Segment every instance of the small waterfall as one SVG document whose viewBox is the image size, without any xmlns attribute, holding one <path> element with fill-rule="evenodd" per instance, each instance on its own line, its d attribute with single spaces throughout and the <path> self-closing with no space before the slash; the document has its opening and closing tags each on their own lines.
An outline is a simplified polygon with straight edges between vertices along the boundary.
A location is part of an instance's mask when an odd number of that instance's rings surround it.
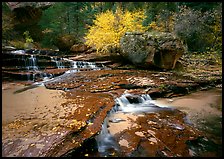
<svg viewBox="0 0 224 159">
<path fill-rule="evenodd" d="M 36 74 L 34 73 L 31 75 L 33 76 L 32 80 L 34 81 L 36 76 Z"/>
<path fill-rule="evenodd" d="M 27 80 L 30 81 L 32 81 L 30 79 L 30 75 L 31 74 L 27 73 Z"/>
<path fill-rule="evenodd" d="M 26 61 L 26 67 L 29 71 L 31 69 L 34 70 L 38 70 L 37 63 L 37 61 L 36 56 L 32 55 L 30 56 L 32 57 L 28 58 L 28 64 Z"/>
<path fill-rule="evenodd" d="M 102 126 L 102 129 L 100 133 L 96 138 L 98 145 L 98 150 L 101 156 L 110 156 L 111 149 L 114 152 L 118 152 L 119 148 L 119 144 L 116 142 L 114 138 L 110 133 L 107 127 L 108 127 L 108 121 L 111 116 L 115 113 L 119 112 L 124 113 L 130 113 L 139 114 L 146 113 L 155 112 L 162 109 L 166 109 L 166 108 L 155 105 L 154 102 L 148 94 L 139 95 L 135 95 L 128 93 L 124 93 L 126 94 L 121 95 L 121 97 L 115 99 L 115 105 L 107 115 Z M 122 119 L 114 118 L 110 121 L 117 123 L 123 121 Z M 167 108 L 170 109 L 172 108 Z"/>
<path fill-rule="evenodd" d="M 95 70 L 102 69 L 96 65 L 96 64 L 92 62 L 80 61 L 71 61 L 72 68 L 85 68 Z"/>
<path fill-rule="evenodd" d="M 25 54 L 25 50 L 15 50 L 11 51 L 11 53 L 16 54 Z"/>
<path fill-rule="evenodd" d="M 57 57 L 51 57 L 51 61 L 56 63 L 56 67 L 59 69 L 64 68 L 66 67 L 64 66 L 62 61 L 63 59 L 64 58 L 59 58 L 59 61 Z"/>
<path fill-rule="evenodd" d="M 10 62 L 5 62 L 5 65 L 11 69 L 15 67 L 17 72 L 16 73 L 12 72 L 13 73 L 9 72 L 11 77 L 11 73 L 16 78 L 22 80 L 35 81 L 39 81 L 44 79 L 42 78 L 53 78 L 54 75 L 58 76 L 58 71 L 57 73 L 56 69 L 61 69 L 66 68 L 68 69 L 65 73 L 64 71 L 65 76 L 60 76 L 63 78 L 67 76 L 71 73 L 74 73 L 82 71 L 99 70 L 106 68 L 101 64 L 97 64 L 93 62 L 79 61 L 74 61 L 70 59 L 61 57 L 57 57 L 57 53 L 53 52 L 54 53 L 49 54 L 44 50 L 38 50 L 34 49 L 36 50 L 15 50 L 4 52 L 6 57 L 5 61 L 9 61 Z M 7 67 L 4 71 L 6 70 L 8 74 L 8 69 Z M 59 73 L 62 74 L 61 70 Z M 45 73 L 48 72 L 50 73 Z"/>
<path fill-rule="evenodd" d="M 78 72 L 79 70 L 77 69 L 83 69 L 81 68 L 85 69 L 98 70 L 103 68 L 104 66 L 102 65 L 101 67 L 97 66 L 94 62 L 78 61 L 74 61 L 70 59 L 66 58 L 63 58 L 51 57 L 51 61 L 56 63 L 57 68 L 65 68 L 64 64 L 63 66 L 63 61 L 68 62 L 70 62 L 70 68 L 72 69 L 67 72 L 68 73 Z"/>
<path fill-rule="evenodd" d="M 108 122 L 108 118 L 105 118 L 104 122 L 102 126 L 102 130 L 98 136 L 96 138 L 98 147 L 98 151 L 101 155 L 102 156 L 110 156 L 110 152 L 112 151 L 116 151 L 116 153 L 119 149 L 119 146 L 117 142 L 116 142 L 114 138 L 109 132 L 107 128 Z M 110 151 L 109 153 L 107 152 Z"/>
<path fill-rule="evenodd" d="M 124 94 L 120 97 L 115 99 L 116 104 L 118 108 L 118 110 L 120 110 L 125 113 L 139 113 L 153 111 L 156 109 L 157 109 L 158 106 L 155 105 L 150 96 L 146 94 L 142 95 L 134 95 L 127 93 L 125 94 Z"/>
<path fill-rule="evenodd" d="M 61 61 L 56 61 L 56 64 L 57 68 L 65 68 L 65 67 Z"/>
</svg>

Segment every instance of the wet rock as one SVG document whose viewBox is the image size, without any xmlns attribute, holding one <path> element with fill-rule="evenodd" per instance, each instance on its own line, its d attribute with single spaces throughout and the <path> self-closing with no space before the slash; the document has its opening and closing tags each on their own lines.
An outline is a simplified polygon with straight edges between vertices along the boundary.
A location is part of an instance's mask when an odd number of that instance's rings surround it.
<svg viewBox="0 0 224 159">
<path fill-rule="evenodd" d="M 95 137 L 101 131 L 103 122 L 108 113 L 114 105 L 114 99 L 120 96 L 124 93 L 147 94 L 152 95 L 157 93 L 158 97 L 181 95 L 200 89 L 200 84 L 203 82 L 205 86 L 209 84 L 210 80 L 204 76 L 206 72 L 196 72 L 192 75 L 187 73 L 182 74 L 178 74 L 174 72 L 161 72 L 129 69 L 130 70 L 94 70 L 93 71 L 85 70 L 81 72 L 72 72 L 44 83 L 47 89 L 64 90 L 64 95 L 65 101 L 59 106 L 53 104 L 51 109 L 47 106 L 43 108 L 36 107 L 35 111 L 42 110 L 38 115 L 32 112 L 29 116 L 17 117 L 20 119 L 3 126 L 3 140 L 2 144 L 3 150 L 3 156 L 67 156 L 99 156 L 96 151 L 93 140 L 89 140 Z M 186 142 L 196 140 L 198 136 L 201 136 L 200 132 L 183 122 L 185 113 L 178 111 L 170 111 L 166 109 L 158 113 L 141 114 L 131 121 L 129 129 L 116 133 L 115 137 L 121 149 L 119 153 L 114 149 L 109 149 L 109 156 L 156 156 L 160 157 L 169 156 L 191 156 L 195 153 L 187 148 Z M 221 83 L 221 72 L 213 72 L 208 75 L 214 78 L 214 83 Z M 131 118 L 129 114 L 128 119 L 116 118 L 109 120 L 114 124 L 122 124 Z M 129 102 L 134 104 L 139 102 L 137 96 L 128 96 Z M 66 70 L 51 69 L 46 70 L 61 74 Z M 86 150 L 86 147 L 90 141 L 94 144 L 90 146 L 95 150 Z M 201 83 L 200 78 L 194 77 L 195 74 L 205 77 Z M 25 52 L 19 52 L 19 56 Z M 80 154 L 84 148 L 86 151 Z M 4 53 L 4 57 L 9 56 Z"/>
<path fill-rule="evenodd" d="M 78 92 L 76 91 L 72 93 L 68 92 L 67 91 L 67 95 L 69 99 L 74 99 L 76 104 L 80 106 L 80 108 L 75 111 L 75 112 L 66 118 L 70 119 L 75 118 L 75 120 L 80 121 L 82 121 L 86 123 L 83 128 L 79 127 L 74 127 L 73 125 L 69 135 L 59 143 L 50 149 L 45 155 L 46 156 L 61 156 L 68 153 L 72 152 L 73 149 L 80 147 L 83 142 L 88 139 L 95 135 L 101 130 L 101 126 L 107 114 L 107 113 L 112 107 L 114 103 L 113 101 L 113 97 L 107 94 L 94 94 L 87 92 L 80 91 Z M 70 124 L 66 124 L 65 126 L 70 126 Z M 78 100 L 78 98 L 76 97 L 78 97 L 83 100 Z"/>
<path fill-rule="evenodd" d="M 172 34 L 170 33 L 148 32 L 143 34 L 139 33 L 134 33 L 136 32 L 130 33 L 128 32 L 122 37 L 120 42 L 121 46 L 121 55 L 128 59 L 129 60 L 134 64 L 140 66 L 149 67 L 150 65 L 153 66 L 166 69 L 174 69 L 177 61 L 185 52 L 186 51 L 186 47 L 181 40 L 176 37 Z"/>
<path fill-rule="evenodd" d="M 137 157 L 190 157 L 189 149 L 186 143 L 188 141 L 192 141 L 198 139 L 199 136 L 203 136 L 203 134 L 199 131 L 189 125 L 185 124 L 183 117 L 186 115 L 180 111 L 176 110 L 162 110 L 156 113 L 146 114 L 142 116 L 137 117 L 137 118 L 134 122 L 133 126 L 129 127 L 129 128 L 115 134 L 115 138 L 121 147 L 120 151 L 123 156 Z M 171 125 L 181 125 L 181 127 L 185 129 L 179 129 L 179 127 L 174 127 Z M 126 145 L 122 144 L 122 140 L 127 141 Z"/>
<path fill-rule="evenodd" d="M 83 44 L 76 44 L 74 45 L 70 48 L 70 50 L 71 52 L 80 53 L 84 52 L 90 49 L 87 45 Z"/>
<path fill-rule="evenodd" d="M 130 92 L 135 92 L 139 94 L 144 93 L 148 94 L 154 98 L 163 97 L 170 97 L 184 95 L 196 90 L 201 89 L 201 84 L 206 81 L 194 81 L 189 77 L 185 75 L 182 76 L 178 75 L 179 80 L 174 80 L 177 74 L 173 73 L 169 72 L 150 72 L 143 70 L 138 70 L 137 72 L 134 70 L 99 70 L 95 71 L 90 71 L 78 72 L 69 74 L 66 78 L 53 81 L 45 83 L 45 87 L 51 89 L 60 89 L 67 88 L 74 89 L 72 88 L 79 89 L 84 89 L 93 93 L 96 92 L 108 92 L 108 91 L 116 93 L 119 89 L 121 90 L 125 89 Z M 217 83 L 221 82 L 219 76 L 215 76 Z M 162 76 L 165 80 L 158 79 Z M 210 81 L 206 80 L 209 86 Z"/>
<path fill-rule="evenodd" d="M 9 51 L 16 50 L 16 48 L 12 46 L 3 45 L 2 48 L 3 51 Z"/>
<path fill-rule="evenodd" d="M 79 91 L 72 91 L 66 92 L 64 98 L 68 100 L 66 100 L 60 104 L 50 108 L 46 107 L 47 110 L 41 112 L 43 108 L 35 113 L 36 117 L 26 118 L 14 121 L 8 124 L 4 124 L 3 129 L 4 130 L 3 137 L 3 156 L 12 156 L 10 155 L 27 157 L 30 156 L 61 156 L 71 151 L 75 148 L 79 148 L 83 143 L 86 140 L 92 137 L 101 130 L 101 125 L 106 117 L 107 113 L 112 107 L 114 105 L 113 96 L 106 94 L 98 93 L 94 93 L 86 92 L 81 90 Z"/>
</svg>

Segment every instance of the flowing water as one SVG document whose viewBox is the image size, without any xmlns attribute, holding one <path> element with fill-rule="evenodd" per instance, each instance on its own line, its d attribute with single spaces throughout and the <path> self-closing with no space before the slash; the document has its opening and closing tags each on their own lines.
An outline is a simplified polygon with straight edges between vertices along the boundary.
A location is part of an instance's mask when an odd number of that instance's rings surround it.
<svg viewBox="0 0 224 159">
<path fill-rule="evenodd" d="M 114 135 L 128 127 L 127 125 L 125 128 L 124 124 L 120 124 L 118 127 L 119 123 L 128 120 L 128 118 L 133 117 L 133 114 L 142 114 L 161 111 L 165 109 L 173 110 L 175 109 L 179 109 L 183 111 L 186 111 L 188 115 L 184 117 L 185 123 L 194 126 L 206 134 L 204 135 L 206 136 L 198 138 L 196 141 L 189 141 L 186 143 L 189 147 L 189 151 L 191 154 L 191 156 L 222 156 L 222 116 L 221 112 L 214 107 L 220 108 L 220 104 L 221 99 L 219 95 L 221 91 L 215 90 L 211 90 L 211 91 L 195 93 L 186 97 L 170 99 L 163 99 L 163 103 L 160 99 L 156 100 L 152 100 L 150 96 L 146 94 L 144 95 L 135 95 L 127 93 L 124 94 L 120 97 L 115 99 L 115 105 L 109 113 L 102 126 L 102 129 L 100 133 L 96 138 L 98 145 L 98 150 L 101 156 L 111 156 L 114 152 L 119 153 L 119 145 L 114 138 Z M 181 125 L 177 124 L 171 125 L 176 129 L 180 130 L 184 129 Z M 203 102 L 197 104 L 198 96 L 200 96 Z M 172 105 L 171 101 L 175 101 Z M 164 100 L 169 101 L 164 103 Z M 183 99 L 183 103 L 181 103 Z M 185 107 L 182 106 L 185 105 Z"/>
<path fill-rule="evenodd" d="M 60 57 L 54 56 L 41 56 L 37 55 L 42 51 L 40 50 L 34 50 L 29 53 L 30 54 L 26 53 L 29 51 L 21 50 L 14 50 L 16 51 L 11 51 L 6 53 L 9 54 L 14 61 L 15 57 L 18 62 L 16 65 L 13 61 L 12 64 L 8 66 L 11 67 L 17 67 L 15 68 L 23 71 L 18 73 L 16 76 L 23 76 L 22 81 L 26 81 L 34 83 L 32 85 L 17 91 L 14 93 L 19 93 L 25 91 L 29 89 L 35 88 L 38 86 L 44 86 L 44 82 L 50 81 L 54 81 L 56 80 L 65 78 L 71 73 L 79 72 L 83 70 L 97 70 L 106 69 L 104 65 L 102 64 L 97 64 L 93 62 L 79 61 L 74 61 L 67 58 Z M 50 73 L 46 72 L 48 65 L 49 66 L 53 67 L 59 70 L 64 70 L 62 74 L 61 75 L 57 75 Z M 24 75 L 26 76 L 24 79 Z"/>
<path fill-rule="evenodd" d="M 165 106 L 159 106 L 155 105 L 155 101 L 151 99 L 151 97 L 147 94 L 139 95 L 135 95 L 127 93 L 125 93 L 120 97 L 115 99 L 115 105 L 110 112 L 109 112 L 107 117 L 106 117 L 102 126 L 102 129 L 100 133 L 96 138 L 98 146 L 98 151 L 100 154 L 100 156 L 112 156 L 110 155 L 115 153 L 113 152 L 119 153 L 119 143 L 117 143 L 113 136 L 108 129 L 109 125 L 112 125 L 109 123 L 118 123 L 119 125 L 119 122 L 125 121 L 124 116 L 128 117 L 133 116 L 132 114 L 138 115 L 148 113 L 155 112 L 167 109 L 172 110 L 173 108 Z M 173 125 L 178 129 L 182 129 L 182 127 L 178 125 Z M 125 127 L 118 129 L 118 133 L 120 131 Z M 123 119 L 117 117 L 121 115 Z M 112 132 L 114 128 L 110 128 Z"/>
<path fill-rule="evenodd" d="M 64 70 L 65 70 L 64 73 L 78 72 L 84 70 L 99 70 L 104 68 L 106 67 L 102 64 L 97 64 L 93 62 L 79 61 L 74 61 L 67 58 L 60 57 L 47 55 L 42 55 L 38 53 L 42 52 L 37 50 L 33 51 L 19 50 L 14 50 L 16 51 L 12 51 L 4 52 L 4 66 L 5 64 L 4 69 L 11 71 L 10 74 L 14 75 L 13 76 L 13 77 L 17 77 L 22 76 L 22 77 L 18 79 L 25 80 L 33 82 L 38 81 L 36 80 L 40 81 L 47 78 L 51 79 L 52 78 L 60 75 L 61 74 L 58 75 L 50 73 L 53 69 Z M 12 70 L 17 70 L 18 73 L 17 73 Z"/>
<path fill-rule="evenodd" d="M 100 156 L 111 156 L 115 153 L 119 154 L 121 144 L 117 142 L 114 136 L 117 133 L 126 128 L 128 128 L 121 124 L 124 123 L 129 118 L 135 118 L 139 115 L 143 115 L 147 113 L 154 113 L 159 111 L 179 109 L 182 110 L 182 107 L 174 107 L 180 105 L 173 102 L 162 103 L 151 99 L 149 95 L 145 94 L 141 95 L 136 95 L 125 93 L 120 97 L 115 99 L 115 104 L 111 111 L 109 112 L 102 125 L 101 132 L 95 138 L 97 146 L 97 150 Z M 13 93 L 19 93 L 39 86 L 43 86 L 45 81 L 52 81 L 65 78 L 71 73 L 78 72 L 83 70 L 100 70 L 106 68 L 101 64 L 97 64 L 93 62 L 78 61 L 74 61 L 67 58 L 57 57 L 53 56 L 49 56 L 48 59 L 55 68 L 59 70 L 66 69 L 63 74 L 57 76 L 46 72 L 40 64 L 40 58 L 35 54 L 25 56 L 26 52 L 23 50 L 17 50 L 15 51 L 11 51 L 12 54 L 19 55 L 25 55 L 21 57 L 22 61 L 21 65 L 16 67 L 23 69 L 27 76 L 26 80 L 30 81 L 33 83 L 32 85 L 18 90 Z M 209 151 L 207 150 L 217 151 L 221 157 L 221 152 L 222 144 L 216 141 L 222 140 L 222 127 L 220 124 L 223 116 L 219 113 L 215 114 L 216 116 L 212 118 L 208 118 L 207 123 L 196 124 L 199 119 L 200 121 L 200 114 L 192 117 L 193 112 L 196 110 L 199 112 L 202 110 L 197 110 L 198 106 L 191 109 L 193 111 L 185 111 L 189 114 L 184 119 L 187 124 L 194 124 L 199 128 L 204 131 L 208 131 L 214 140 L 209 140 L 206 138 L 200 138 L 197 144 L 192 142 L 187 143 L 191 149 L 192 156 L 196 156 L 202 153 Z M 182 126 L 177 124 L 172 124 L 173 127 L 178 130 L 182 130 L 184 128 Z M 184 101 L 185 104 L 192 105 L 189 101 Z M 35 79 L 41 78 L 41 81 L 36 82 Z M 199 101 L 207 101 L 203 98 L 201 97 Z M 205 98 L 212 97 L 208 93 Z M 210 111 L 210 106 L 205 108 Z M 200 106 L 201 102 L 195 103 Z M 191 99 L 195 99 L 195 96 L 192 96 Z M 216 101 L 212 102 L 218 105 Z M 189 110 L 187 106 L 185 110 Z M 197 145 L 201 143 L 201 147 Z M 194 120 L 196 117 L 198 120 Z M 205 118 L 210 116 L 205 116 Z M 213 137 L 216 136 L 217 138 Z"/>
</svg>

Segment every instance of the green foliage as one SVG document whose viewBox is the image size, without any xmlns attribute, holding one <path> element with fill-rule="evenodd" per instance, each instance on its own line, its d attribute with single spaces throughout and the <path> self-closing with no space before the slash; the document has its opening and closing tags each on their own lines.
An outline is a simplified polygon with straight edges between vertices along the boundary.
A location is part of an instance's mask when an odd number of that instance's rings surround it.
<svg viewBox="0 0 224 159">
<path fill-rule="evenodd" d="M 194 10 L 189 8 L 185 6 L 184 7 L 180 7 L 180 11 L 174 14 L 175 22 L 174 28 L 174 32 L 185 41 L 188 46 L 188 50 L 192 52 L 201 51 L 199 52 L 204 52 L 208 50 L 209 49 L 215 49 L 218 51 L 222 50 L 221 49 L 222 43 L 222 36 L 221 32 L 222 24 L 221 22 L 222 16 L 221 4 L 219 7 L 209 11 L 203 12 L 199 10 Z"/>
<path fill-rule="evenodd" d="M 63 28 L 64 20 L 62 16 L 61 16 L 64 11 L 63 10 L 62 3 L 55 3 L 55 4 L 47 9 L 43 12 L 41 20 L 39 21 L 39 25 L 40 25 L 43 31 L 44 37 L 41 42 L 43 47 L 49 46 L 54 44 L 53 43 L 58 34 L 63 33 Z"/>
<path fill-rule="evenodd" d="M 160 84 L 158 88 L 161 90 L 165 90 L 167 86 L 164 84 Z"/>
<path fill-rule="evenodd" d="M 41 19 L 38 24 L 41 28 L 43 35 L 41 42 L 43 48 L 54 45 L 57 38 L 62 35 L 68 34 L 80 39 L 84 42 L 86 34 L 90 32 L 91 28 L 95 25 L 95 21 L 98 15 L 102 14 L 108 11 L 115 15 L 118 8 L 120 8 L 122 12 L 136 12 L 139 10 L 143 10 L 145 18 L 142 23 L 145 28 L 152 30 L 171 32 L 175 33 L 185 41 L 188 46 L 188 50 L 192 52 L 194 51 L 207 52 L 219 52 L 221 55 L 222 49 L 222 2 L 56 2 L 55 4 L 43 11 Z M 15 24 L 14 17 L 11 10 L 8 7 L 5 2 L 2 2 L 2 38 L 4 41 L 22 38 L 22 33 L 27 30 L 31 31 L 29 35 L 24 35 L 27 42 L 32 42 L 32 38 L 36 40 L 30 29 L 19 30 L 15 31 Z M 118 33 L 117 33 L 117 37 L 112 37 L 112 40 L 116 39 L 113 46 L 117 45 Z M 124 28 L 128 28 L 128 23 L 127 25 L 124 20 L 124 25 Z M 119 24 L 120 26 L 120 22 L 113 22 Z M 121 30 L 117 32 L 123 32 Z M 96 34 L 97 37 L 100 34 Z M 101 31 L 106 31 L 102 29 Z"/>
<path fill-rule="evenodd" d="M 172 12 L 176 12 L 178 8 L 178 3 L 176 2 L 148 2 L 145 6 L 147 18 L 145 19 L 144 24 L 146 26 L 150 25 L 151 23 L 156 21 L 158 23 L 168 23 L 166 22 L 170 19 L 168 18 L 174 13 Z"/>
<path fill-rule="evenodd" d="M 6 4 L 4 3 L 6 2 L 2 2 L 2 39 L 7 40 L 12 40 L 12 39 L 14 36 L 14 30 L 13 32 L 14 27 L 13 20 L 13 16 L 10 10 Z"/>
<path fill-rule="evenodd" d="M 29 31 L 26 31 L 22 34 L 26 37 L 25 38 L 26 43 L 33 43 L 33 40 L 31 36 L 30 35 Z"/>
<path fill-rule="evenodd" d="M 53 45 L 58 36 L 60 36 L 66 34 L 74 35 L 76 37 L 83 37 L 86 32 L 88 25 L 91 24 L 94 14 L 95 10 L 91 7 L 92 1 L 91 3 L 85 2 L 56 2 L 54 5 L 49 8 L 45 10 L 44 9 L 43 15 L 39 23 L 42 29 L 45 36 L 44 37 L 42 41 L 42 45 L 45 46 Z"/>
</svg>

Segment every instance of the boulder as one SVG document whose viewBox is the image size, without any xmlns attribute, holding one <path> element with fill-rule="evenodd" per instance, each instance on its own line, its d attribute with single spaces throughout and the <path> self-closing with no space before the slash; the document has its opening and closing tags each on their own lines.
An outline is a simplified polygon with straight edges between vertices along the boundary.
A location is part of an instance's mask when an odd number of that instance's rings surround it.
<svg viewBox="0 0 224 159">
<path fill-rule="evenodd" d="M 155 66 L 160 68 L 167 69 L 174 69 L 177 61 L 182 55 L 186 52 L 187 48 L 180 39 L 173 34 L 172 33 L 156 32 L 148 32 L 144 33 L 132 32 L 128 32 L 121 38 L 120 43 L 121 50 L 120 53 L 121 55 L 126 58 L 134 64 L 137 65 L 145 67 Z"/>
<path fill-rule="evenodd" d="M 61 51 L 69 51 L 72 46 L 76 43 L 77 43 L 77 42 L 76 38 L 72 35 L 66 34 L 59 36 L 58 37 L 55 42 L 55 44 L 59 49 Z"/>
<path fill-rule="evenodd" d="M 17 8 L 22 8 L 26 7 L 39 8 L 45 9 L 49 7 L 55 3 L 56 2 L 6 2 L 6 3 L 11 10 L 13 10 Z"/>
<path fill-rule="evenodd" d="M 84 44 L 74 44 L 70 49 L 71 52 L 75 52 L 79 53 L 84 52 L 90 49 L 91 48 Z"/>
</svg>

